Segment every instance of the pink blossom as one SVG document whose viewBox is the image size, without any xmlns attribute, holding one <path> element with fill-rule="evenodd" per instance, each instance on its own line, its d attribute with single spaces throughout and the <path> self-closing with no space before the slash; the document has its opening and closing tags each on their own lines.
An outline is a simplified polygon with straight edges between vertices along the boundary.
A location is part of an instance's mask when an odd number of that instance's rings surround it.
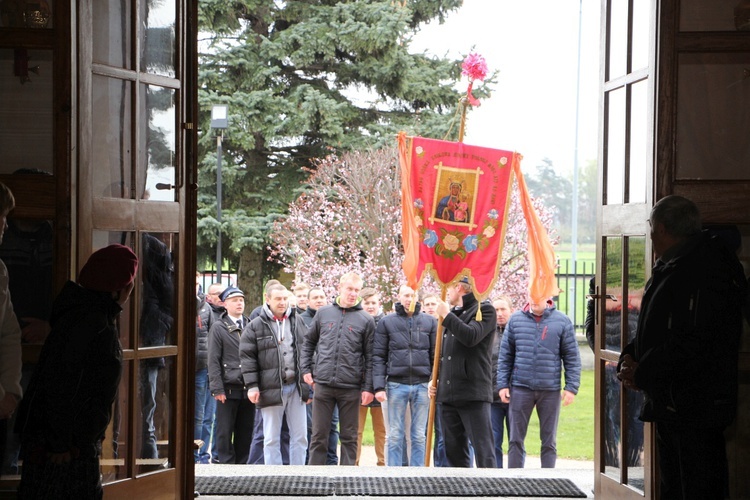
<svg viewBox="0 0 750 500">
<path fill-rule="evenodd" d="M 489 71 L 484 57 L 475 53 L 471 53 L 464 59 L 462 66 L 462 75 L 468 76 L 470 82 L 477 80 L 483 81 Z"/>
</svg>

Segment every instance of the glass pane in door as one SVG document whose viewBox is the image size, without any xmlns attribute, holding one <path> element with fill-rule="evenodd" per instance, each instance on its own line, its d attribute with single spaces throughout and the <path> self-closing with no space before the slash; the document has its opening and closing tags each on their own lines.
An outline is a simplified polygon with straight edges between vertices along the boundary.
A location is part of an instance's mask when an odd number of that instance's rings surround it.
<svg viewBox="0 0 750 500">
<path fill-rule="evenodd" d="M 627 483 L 639 490 L 644 491 L 644 423 L 638 419 L 643 402 L 643 393 L 624 389 L 625 406 L 623 427 L 624 431 L 625 465 L 627 469 Z M 628 330 L 625 344 L 631 342 L 635 337 L 642 299 L 647 278 L 646 241 L 646 236 L 629 236 L 627 240 L 627 262 L 628 282 L 627 307 L 623 306 Z"/>
<path fill-rule="evenodd" d="M 177 139 L 175 90 L 151 85 L 141 85 L 140 101 L 145 110 L 144 120 L 147 126 L 141 128 L 141 156 L 138 166 L 139 170 L 146 170 L 139 173 L 139 179 L 143 179 L 144 187 L 139 190 L 140 198 L 145 200 L 166 201 L 175 201 L 176 191 L 175 186 L 175 178 L 177 159 L 175 152 Z"/>
<path fill-rule="evenodd" d="M 626 130 L 626 94 L 625 87 L 621 87 L 611 91 L 607 95 L 608 104 L 607 109 L 608 115 L 607 119 L 606 146 L 606 196 L 605 203 L 610 206 L 624 203 L 625 150 Z"/>
<path fill-rule="evenodd" d="M 175 382 L 176 357 L 171 356 L 142 359 L 139 361 L 137 414 L 136 431 L 139 438 L 136 445 L 136 475 L 158 471 L 173 467 L 172 461 L 174 456 L 174 441 L 172 432 L 174 428 L 173 415 L 173 399 L 172 388 Z"/>
<path fill-rule="evenodd" d="M 94 43 L 93 44 L 93 62 L 105 64 L 113 67 L 131 69 L 132 65 L 132 8 L 128 2 L 100 1 L 92 1 L 92 11 L 93 19 L 92 26 Z"/>
<path fill-rule="evenodd" d="M 124 424 L 128 419 L 130 412 L 129 386 L 133 368 L 133 360 L 125 360 L 123 364 L 122 376 L 112 410 L 112 418 L 106 432 L 102 445 L 102 453 L 100 463 L 103 483 L 112 482 L 128 477 L 127 468 L 129 454 L 129 426 Z"/>
<path fill-rule="evenodd" d="M 604 289 L 605 299 L 605 322 L 603 326 L 604 332 L 604 348 L 611 351 L 620 352 L 621 348 L 622 292 L 623 288 L 622 277 L 623 263 L 622 259 L 623 241 L 622 237 L 606 237 L 605 285 Z"/>
<path fill-rule="evenodd" d="M 143 31 L 143 41 L 141 45 L 141 71 L 169 77 L 175 77 L 176 43 L 175 39 L 177 8 L 175 0 L 141 0 L 139 4 L 142 10 L 141 18 L 144 22 Z"/>
<path fill-rule="evenodd" d="M 603 345 L 606 350 L 621 352 L 621 328 L 622 314 L 623 238 L 618 236 L 605 238 L 605 244 L 604 309 L 604 322 L 602 326 L 604 339 Z M 621 432 L 620 411 L 621 387 L 616 375 L 616 362 L 602 359 L 603 368 L 602 381 L 603 446 L 602 453 L 604 469 L 604 473 L 619 482 L 620 478 L 620 464 Z"/>
<path fill-rule="evenodd" d="M 621 385 L 617 377 L 617 366 L 615 362 L 602 360 L 603 366 L 603 393 L 602 412 L 604 417 L 603 426 L 603 448 L 602 452 L 604 467 L 604 473 L 608 476 L 619 482 L 621 472 L 619 451 L 621 447 L 621 428 L 620 413 Z"/>
<path fill-rule="evenodd" d="M 627 71 L 628 39 L 628 0 L 610 0 L 610 10 L 609 14 L 610 30 L 610 35 L 608 39 L 609 45 L 609 63 L 607 76 L 609 80 L 625 75 Z"/>
<path fill-rule="evenodd" d="M 647 195 L 648 177 L 647 173 L 651 171 L 651 154 L 649 148 L 650 143 L 651 119 L 648 110 L 649 100 L 648 96 L 649 80 L 645 79 L 631 85 L 629 150 L 630 148 L 628 177 L 629 181 L 628 198 L 628 203 L 645 203 Z"/>
<path fill-rule="evenodd" d="M 96 230 L 92 232 L 92 244 L 94 250 L 113 244 L 119 244 L 134 248 L 135 233 L 123 231 L 112 231 Z M 131 312 L 135 306 L 135 295 L 131 295 L 130 299 L 126 304 L 123 311 L 118 318 L 118 327 L 121 345 L 124 350 L 132 349 L 131 332 Z"/>
<path fill-rule="evenodd" d="M 176 253 L 175 245 L 176 235 L 172 233 L 142 233 L 141 237 L 142 251 L 140 257 L 140 264 L 142 280 L 140 285 L 139 348 L 154 347 L 174 344 L 174 299 L 177 285 L 174 275 L 176 264 L 174 260 Z"/>
<path fill-rule="evenodd" d="M 94 184 L 93 197 L 131 198 L 132 178 L 133 145 L 131 129 L 132 125 L 132 82 L 101 76 L 93 75 L 93 85 L 92 110 L 97 119 L 97 126 L 92 128 L 93 138 L 92 142 L 93 164 L 92 172 Z"/>
</svg>

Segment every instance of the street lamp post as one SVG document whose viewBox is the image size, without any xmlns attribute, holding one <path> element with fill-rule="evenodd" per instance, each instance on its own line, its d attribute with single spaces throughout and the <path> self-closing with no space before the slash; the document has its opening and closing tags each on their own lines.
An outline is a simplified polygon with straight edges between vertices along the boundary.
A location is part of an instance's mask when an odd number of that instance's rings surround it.
<svg viewBox="0 0 750 500">
<path fill-rule="evenodd" d="M 211 129 L 218 129 L 217 140 L 217 215 L 218 229 L 216 255 L 216 262 L 217 282 L 221 284 L 222 278 L 222 233 L 221 229 L 222 213 L 222 177 L 221 173 L 222 157 L 222 148 L 223 130 L 227 128 L 228 124 L 228 105 L 213 105 L 211 112 Z"/>
</svg>

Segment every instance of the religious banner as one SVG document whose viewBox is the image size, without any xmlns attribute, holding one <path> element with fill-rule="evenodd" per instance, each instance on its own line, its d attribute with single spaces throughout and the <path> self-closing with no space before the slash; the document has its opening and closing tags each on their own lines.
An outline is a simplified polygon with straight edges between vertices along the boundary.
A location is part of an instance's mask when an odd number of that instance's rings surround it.
<svg viewBox="0 0 750 500">
<path fill-rule="evenodd" d="M 529 246 L 532 286 L 536 290 L 532 296 L 542 293 L 545 299 L 557 294 L 557 288 L 554 282 L 554 257 L 544 229 L 534 211 L 520 172 L 521 155 L 515 152 L 473 146 L 462 143 L 407 136 L 403 132 L 399 136 L 399 150 L 402 186 L 402 233 L 405 255 L 403 266 L 409 286 L 417 290 L 427 272 L 441 285 L 447 285 L 466 275 L 473 285 L 475 295 L 479 301 L 489 296 L 498 277 L 511 190 L 514 176 L 520 176 L 519 185 L 530 237 Z"/>
</svg>

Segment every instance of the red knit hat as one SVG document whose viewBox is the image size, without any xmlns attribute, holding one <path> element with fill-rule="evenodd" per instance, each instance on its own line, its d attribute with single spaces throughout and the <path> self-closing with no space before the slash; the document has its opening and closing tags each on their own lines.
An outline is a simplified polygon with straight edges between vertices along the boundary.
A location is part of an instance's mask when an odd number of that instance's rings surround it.
<svg viewBox="0 0 750 500">
<path fill-rule="evenodd" d="M 138 258 L 129 247 L 118 244 L 113 244 L 93 252 L 79 273 L 78 282 L 82 287 L 95 291 L 106 292 L 114 292 L 126 288 L 134 280 L 138 266 Z"/>
</svg>

